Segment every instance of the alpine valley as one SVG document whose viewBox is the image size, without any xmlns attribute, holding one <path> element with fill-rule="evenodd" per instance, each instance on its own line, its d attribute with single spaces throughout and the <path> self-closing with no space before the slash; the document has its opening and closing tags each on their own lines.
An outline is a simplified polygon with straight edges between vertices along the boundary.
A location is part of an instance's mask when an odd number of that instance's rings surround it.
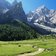
<svg viewBox="0 0 56 56">
<path fill-rule="evenodd" d="M 41 34 L 45 35 L 50 34 L 56 34 L 56 10 L 50 10 L 43 5 L 38 8 L 34 11 L 30 12 L 27 14 L 25 14 L 25 13 L 22 6 L 22 2 L 17 2 L 16 0 L 11 4 L 5 0 L 0 0 L 0 40 L 8 40 L 6 41 L 11 40 L 20 40 L 29 39 L 38 38 Z"/>
<path fill-rule="evenodd" d="M 44 1 L 40 0 L 27 0 L 29 1 L 25 0 L 0 0 L 0 56 L 56 56 L 56 10 L 52 10 L 47 8 L 46 6 L 42 5 L 33 11 L 31 11 L 27 13 L 26 14 L 26 10 L 23 10 L 28 8 L 30 9 L 28 6 L 28 2 L 30 2 L 29 6 L 30 4 L 33 5 L 33 4 L 35 5 L 33 6 L 38 5 L 34 3 L 37 2 L 35 3 L 38 3 L 38 1 L 42 2 L 41 1 L 43 2 L 45 1 L 43 0 Z M 53 0 L 46 0 L 51 2 L 51 3 L 52 5 L 54 4 L 55 6 L 55 1 Z M 26 8 L 23 7 L 24 4 L 26 4 Z M 45 2 L 45 4 L 46 3 L 48 2 Z M 32 1 L 34 1 L 36 2 L 34 2 Z M 51 1 L 53 1 L 52 3 Z M 48 5 L 49 7 L 49 4 Z"/>
</svg>

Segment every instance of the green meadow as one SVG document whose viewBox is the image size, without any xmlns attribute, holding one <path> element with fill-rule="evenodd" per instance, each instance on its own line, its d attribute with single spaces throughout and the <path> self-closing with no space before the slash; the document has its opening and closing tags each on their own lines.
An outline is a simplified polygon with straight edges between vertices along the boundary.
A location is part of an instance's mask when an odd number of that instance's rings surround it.
<svg viewBox="0 0 56 56">
<path fill-rule="evenodd" d="M 48 40 L 44 39 L 40 40 L 34 39 L 33 40 L 29 40 L 19 41 L 9 41 L 11 42 L 7 41 L 7 42 L 0 41 L 0 56 L 15 56 L 27 53 L 31 53 L 37 51 L 39 47 L 40 48 L 44 48 L 44 51 L 41 53 L 34 56 L 56 56 L 56 40 L 54 39 L 46 39 Z M 37 46 L 37 48 L 33 48 L 33 46 Z"/>
</svg>

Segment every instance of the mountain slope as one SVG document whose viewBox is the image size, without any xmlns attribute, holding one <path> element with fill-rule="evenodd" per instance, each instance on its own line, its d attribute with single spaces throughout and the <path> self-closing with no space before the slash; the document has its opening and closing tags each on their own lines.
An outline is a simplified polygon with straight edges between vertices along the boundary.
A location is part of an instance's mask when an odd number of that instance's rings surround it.
<svg viewBox="0 0 56 56">
<path fill-rule="evenodd" d="M 41 28 L 40 31 L 43 31 L 41 29 L 48 31 L 46 33 L 50 32 L 51 33 L 56 33 L 56 10 L 51 10 L 47 9 L 44 5 L 40 7 L 35 10 L 36 11 L 30 12 L 28 13 L 27 16 L 28 23 L 35 26 L 34 29 L 35 27 L 38 31 L 39 28 Z M 42 33 L 44 34 L 44 30 Z"/>
<path fill-rule="evenodd" d="M 6 0 L 0 0 L 0 15 L 7 12 L 11 5 L 10 6 L 10 2 L 9 4 Z"/>
<path fill-rule="evenodd" d="M 19 40 L 24 40 L 29 39 L 38 38 L 38 36 L 40 36 L 35 30 L 26 24 L 18 20 L 16 20 L 8 24 L 0 24 L 0 40 L 2 41 L 6 41 Z"/>
<path fill-rule="evenodd" d="M 3 16 L 0 16 L 0 40 L 2 41 L 6 41 L 19 40 L 29 39 L 38 38 L 38 34 L 39 35 L 32 27 L 27 24 L 26 25 L 27 20 L 26 22 L 27 18 L 23 9 L 22 4 L 21 2 L 15 4 L 5 13 L 1 15 Z M 3 2 L 4 2 L 4 1 L 3 0 Z M 5 4 L 5 6 L 6 6 L 6 5 Z"/>
<path fill-rule="evenodd" d="M 8 11 L 4 14 L 2 16 L 0 20 L 0 23 L 8 23 L 8 22 L 13 20 L 16 19 L 23 21 L 26 21 L 27 18 L 24 11 L 22 7 L 22 3 L 20 2 L 15 5 L 11 7 L 13 8 L 8 9 L 10 10 Z"/>
</svg>

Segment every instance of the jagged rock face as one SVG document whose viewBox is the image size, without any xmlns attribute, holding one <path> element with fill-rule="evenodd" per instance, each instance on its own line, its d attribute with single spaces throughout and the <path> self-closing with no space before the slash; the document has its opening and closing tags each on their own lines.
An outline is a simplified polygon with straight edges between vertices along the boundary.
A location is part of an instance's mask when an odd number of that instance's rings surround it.
<svg viewBox="0 0 56 56">
<path fill-rule="evenodd" d="M 12 4 L 12 6 L 16 5 L 18 3 L 17 0 L 14 0 Z"/>
<path fill-rule="evenodd" d="M 42 6 L 36 9 L 34 12 L 30 13 L 27 15 L 28 16 L 28 22 L 30 20 L 30 22 L 33 22 L 33 23 L 38 23 L 43 25 L 45 25 L 50 27 L 56 27 L 54 24 L 56 24 L 56 11 L 55 10 L 49 10 L 45 6 Z M 31 15 L 30 14 L 31 14 Z M 29 16 L 30 15 L 30 16 Z"/>
<path fill-rule="evenodd" d="M 6 12 L 2 17 L 2 21 L 0 22 L 4 21 L 2 22 L 6 22 L 17 19 L 19 20 L 26 21 L 26 16 L 24 11 L 22 7 L 22 3 L 20 2 L 15 5 L 11 7 L 13 8 L 8 9 L 10 10 Z"/>
<path fill-rule="evenodd" d="M 10 7 L 10 3 L 9 3 L 5 0 L 0 0 L 0 15 L 7 12 Z"/>
<path fill-rule="evenodd" d="M 50 10 L 45 7 L 46 6 L 42 6 L 38 8 L 34 11 L 33 12 L 29 12 L 27 15 L 27 20 L 29 23 L 30 24 L 33 26 L 34 25 L 35 25 L 34 29 L 36 27 L 37 30 L 38 28 L 37 27 L 44 29 L 51 32 L 55 32 L 56 34 L 56 10 Z M 41 29 L 40 30 L 41 32 Z M 43 31 L 43 33 L 44 33 L 44 32 Z"/>
</svg>

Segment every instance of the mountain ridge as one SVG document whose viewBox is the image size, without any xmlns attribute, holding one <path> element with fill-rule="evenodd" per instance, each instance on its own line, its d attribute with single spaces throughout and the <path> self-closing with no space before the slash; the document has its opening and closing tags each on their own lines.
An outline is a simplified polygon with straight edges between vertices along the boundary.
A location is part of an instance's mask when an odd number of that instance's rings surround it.
<svg viewBox="0 0 56 56">
<path fill-rule="evenodd" d="M 36 38 L 39 38 L 37 37 L 41 35 L 39 34 L 30 26 L 25 22 L 27 22 L 27 18 L 22 6 L 22 3 L 20 2 L 16 4 L 10 7 L 10 8 L 6 13 L 2 13 L 2 16 L 0 16 L 0 41 L 12 41 L 23 40 Z"/>
<path fill-rule="evenodd" d="M 0 21 L 0 23 L 5 23 L 12 20 L 16 19 L 24 21 L 26 21 L 27 18 L 24 11 L 22 7 L 22 2 L 20 2 L 18 3 L 13 6 L 12 5 L 12 9 L 11 7 L 5 14 L 2 14 Z"/>
<path fill-rule="evenodd" d="M 42 6 L 38 7 L 34 12 L 29 12 L 29 14 L 27 14 L 27 18 L 28 22 L 32 25 L 36 25 L 35 26 L 37 30 L 37 27 L 44 29 L 50 32 L 54 32 L 53 33 L 55 32 L 56 34 L 56 10 L 50 10 L 44 6 Z M 41 29 L 40 28 L 40 30 L 41 30 Z M 54 29 L 55 29 L 55 30 L 54 31 Z M 44 32 L 43 31 L 43 33 L 44 33 Z"/>
<path fill-rule="evenodd" d="M 22 2 L 20 1 L 18 4 L 16 0 L 12 3 L 13 7 L 12 5 L 7 11 L 4 12 L 6 13 L 0 14 L 3 16 L 0 16 L 1 20 L 0 18 L 0 24 L 13 23 L 11 22 L 15 21 L 19 22 L 16 20 L 19 20 L 27 24 L 31 27 L 33 28 L 38 32 L 42 34 L 47 34 L 56 33 L 56 18 L 55 20 L 56 16 L 56 10 L 50 10 L 43 5 L 42 6 L 38 8 L 34 11 L 28 13 L 26 17 L 26 15 L 24 11 L 22 6 Z M 1 1 L 2 1 L 3 0 L 1 0 Z M 15 1 L 16 1 L 16 2 L 15 3 Z M 4 3 L 5 3 L 5 2 L 4 1 Z M 6 5 L 5 4 L 5 6 L 6 6 Z"/>
</svg>

